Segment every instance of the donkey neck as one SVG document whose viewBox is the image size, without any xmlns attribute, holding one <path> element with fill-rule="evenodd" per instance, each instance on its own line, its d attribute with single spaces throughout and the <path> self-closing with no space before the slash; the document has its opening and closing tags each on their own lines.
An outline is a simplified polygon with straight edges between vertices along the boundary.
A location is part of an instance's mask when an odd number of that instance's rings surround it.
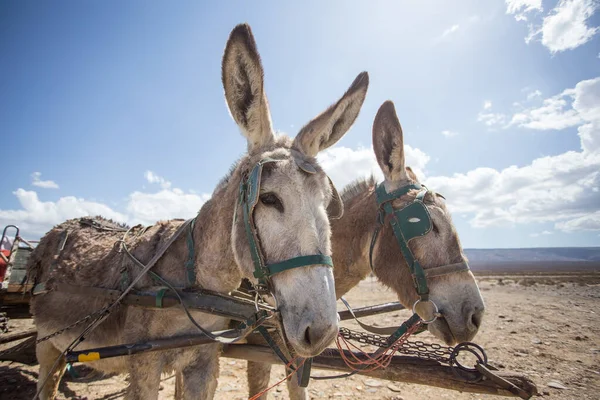
<svg viewBox="0 0 600 400">
<path fill-rule="evenodd" d="M 229 182 L 229 184 L 217 189 L 210 200 L 203 205 L 196 218 L 193 231 L 195 254 L 196 281 L 202 288 L 220 292 L 229 292 L 239 287 L 242 277 L 242 273 L 235 260 L 232 249 L 231 236 L 233 216 L 234 209 L 237 203 L 237 194 L 238 188 L 235 182 Z"/>
<path fill-rule="evenodd" d="M 338 298 L 342 296 L 368 276 L 371 271 L 369 264 L 369 246 L 372 234 L 376 227 L 377 208 L 374 182 L 369 181 L 364 183 L 363 187 L 349 199 L 345 200 L 345 210 L 342 219 L 332 221 L 332 243 L 336 292 Z"/>
</svg>

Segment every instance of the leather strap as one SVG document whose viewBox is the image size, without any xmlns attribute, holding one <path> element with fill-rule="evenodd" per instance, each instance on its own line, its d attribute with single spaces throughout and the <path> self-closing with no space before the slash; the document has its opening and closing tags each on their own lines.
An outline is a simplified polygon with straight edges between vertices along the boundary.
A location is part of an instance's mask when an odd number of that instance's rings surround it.
<svg viewBox="0 0 600 400">
<path fill-rule="evenodd" d="M 463 271 L 469 271 L 470 269 L 466 261 L 463 261 L 459 263 L 445 265 L 424 270 L 426 278 L 430 278 L 443 276 Z"/>
<path fill-rule="evenodd" d="M 325 265 L 333 268 L 333 262 L 331 257 L 323 255 L 309 255 L 307 256 L 301 256 L 286 260 L 279 263 L 271 264 L 266 266 L 269 276 L 272 276 L 278 273 L 283 271 L 300 267 L 304 266 L 315 265 Z"/>
</svg>

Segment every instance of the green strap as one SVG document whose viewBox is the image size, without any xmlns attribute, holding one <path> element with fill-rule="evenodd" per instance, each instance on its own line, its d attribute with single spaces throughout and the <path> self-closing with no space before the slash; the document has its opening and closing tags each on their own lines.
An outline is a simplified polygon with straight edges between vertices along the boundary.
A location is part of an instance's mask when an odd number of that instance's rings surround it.
<svg viewBox="0 0 600 400">
<path fill-rule="evenodd" d="M 418 314 L 415 313 L 407 320 L 391 335 L 386 339 L 388 347 L 395 343 L 401 336 L 405 334 L 408 330 L 421 321 L 421 319 Z"/>
<path fill-rule="evenodd" d="M 423 296 L 428 296 L 429 291 L 428 288 L 424 271 L 419 262 L 417 261 L 409 247 L 400 227 L 400 224 L 396 214 L 392 212 L 392 218 L 390 222 L 401 251 L 409 267 L 417 292 L 422 300 L 428 300 Z M 390 206 L 391 209 L 391 205 L 387 202 L 386 206 Z"/>
<path fill-rule="evenodd" d="M 258 236 L 256 230 L 253 219 L 254 208 L 259 201 L 260 187 L 260 182 L 262 174 L 262 169 L 265 163 L 280 161 L 270 158 L 265 158 L 256 164 L 246 178 L 242 179 L 240 186 L 240 198 L 244 222 L 244 226 L 254 267 L 254 277 L 258 279 L 260 286 L 267 286 L 270 277 L 280 272 L 291 269 L 306 266 L 322 264 L 333 267 L 332 257 L 321 255 L 312 255 L 295 257 L 281 262 L 269 265 L 265 265 Z M 238 215 L 234 214 L 234 222 Z"/>
<path fill-rule="evenodd" d="M 429 292 L 424 271 L 420 264 L 414 256 L 402 231 L 400 220 L 391 203 L 394 199 L 405 194 L 414 189 L 422 191 L 417 196 L 417 201 L 421 202 L 426 192 L 420 184 L 410 184 L 390 193 L 386 193 L 383 182 L 376 187 L 376 193 L 378 205 L 383 208 L 384 213 L 391 217 L 390 222 L 395 236 L 413 278 L 414 284 L 417 292 L 423 301 L 427 300 Z M 372 264 L 372 253 L 374 249 L 376 239 L 379 232 L 380 226 L 378 226 L 373 236 L 371 244 L 370 252 L 371 266 Z"/>
<path fill-rule="evenodd" d="M 124 263 L 125 258 L 123 258 L 123 263 L 122 261 L 123 266 L 121 271 L 120 288 L 123 291 L 129 285 L 130 281 L 128 270 Z"/>
<path fill-rule="evenodd" d="M 291 364 L 283 353 L 280 348 L 264 326 L 258 326 L 256 329 L 263 337 L 267 343 L 284 364 L 285 365 Z M 296 366 L 290 365 L 289 368 L 296 371 Z"/>
<path fill-rule="evenodd" d="M 242 201 L 244 223 L 246 234 L 249 244 L 251 255 L 255 269 L 254 276 L 258 278 L 260 284 L 266 284 L 266 278 L 268 278 L 268 270 L 266 270 L 262 259 L 257 236 L 254 230 L 253 215 L 254 208 L 258 200 L 260 180 L 262 175 L 262 168 L 265 163 L 276 161 L 271 159 L 263 159 L 252 170 L 247 178 L 242 180 L 240 190 Z"/>
<path fill-rule="evenodd" d="M 246 201 L 243 207 L 243 212 L 245 229 L 247 237 L 249 243 L 250 251 L 252 259 L 255 269 L 254 276 L 259 279 L 259 283 L 263 284 L 266 283 L 266 279 L 268 276 L 268 272 L 265 268 L 261 257 L 258 248 L 258 244 L 254 234 L 252 226 L 250 222 L 250 213 L 249 206 Z"/>
<path fill-rule="evenodd" d="M 377 202 L 379 206 L 383 204 L 394 200 L 406 194 L 412 190 L 422 190 L 423 186 L 420 183 L 410 184 L 402 187 L 394 191 L 387 193 L 383 182 L 376 186 L 376 192 Z"/>
<path fill-rule="evenodd" d="M 306 388 L 307 387 L 309 383 L 312 364 L 313 358 L 308 358 L 306 359 L 305 359 L 301 369 L 297 371 L 298 385 L 299 387 Z"/>
<path fill-rule="evenodd" d="M 186 274 L 187 278 L 188 286 L 192 286 L 196 284 L 195 256 L 194 240 L 193 235 L 193 231 L 196 219 L 197 218 L 193 218 L 190 223 L 189 226 L 187 238 L 188 255 L 188 259 L 185 264 Z"/>
<path fill-rule="evenodd" d="M 73 379 L 78 379 L 81 377 L 73 367 L 72 363 L 66 363 L 66 369 L 67 371 Z"/>
<path fill-rule="evenodd" d="M 155 306 L 158 308 L 163 308 L 163 299 L 166 293 L 169 289 L 168 287 L 164 287 L 160 289 L 159 290 L 156 294 L 155 299 Z"/>
<path fill-rule="evenodd" d="M 305 266 L 316 265 L 326 265 L 333 268 L 333 262 L 331 257 L 323 255 L 308 255 L 306 256 L 301 256 L 286 260 L 278 263 L 267 265 L 266 268 L 268 272 L 269 277 L 286 270 L 292 269 Z"/>
<path fill-rule="evenodd" d="M 384 211 L 380 209 L 377 215 L 377 224 L 372 237 L 370 245 L 369 254 L 369 262 L 371 270 L 374 272 L 373 256 L 374 250 L 379 233 L 384 223 Z"/>
</svg>

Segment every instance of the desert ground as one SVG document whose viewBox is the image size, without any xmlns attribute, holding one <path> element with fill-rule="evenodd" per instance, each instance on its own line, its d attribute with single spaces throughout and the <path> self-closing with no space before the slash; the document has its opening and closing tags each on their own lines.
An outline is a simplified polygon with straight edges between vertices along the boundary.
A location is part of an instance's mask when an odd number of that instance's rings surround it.
<svg viewBox="0 0 600 400">
<path fill-rule="evenodd" d="M 600 399 L 600 273 L 589 272 L 576 274 L 544 274 L 494 275 L 490 273 L 477 276 L 486 304 L 486 315 L 479 334 L 474 341 L 485 348 L 492 364 L 502 369 L 512 370 L 530 376 L 538 386 L 540 397 L 556 399 Z M 331 381 L 310 381 L 309 396 L 314 399 L 394 399 L 398 400 L 469 399 L 499 399 L 499 396 L 470 394 L 432 387 L 379 380 L 361 376 L 354 376 L 349 378 Z M 74 378 L 66 374 L 60 387 L 58 399 L 123 399 L 127 376 L 103 377 L 82 367 L 77 367 L 80 378 Z M 31 399 L 35 391 L 37 367 L 3 361 L 0 365 L 0 399 Z M 216 400 L 247 399 L 247 386 L 245 377 L 246 361 L 222 358 Z M 396 300 L 392 292 L 370 278 L 362 282 L 345 297 L 355 308 Z M 407 310 L 366 318 L 366 322 L 390 325 L 402 321 L 408 314 Z M 174 376 L 163 376 L 159 399 L 174 398 Z M 10 319 L 11 332 L 32 328 L 31 319 Z M 284 383 L 270 391 L 270 399 L 288 399 Z M 277 366 L 272 370 L 271 383 L 283 378 L 283 367 Z M 436 341 L 428 332 L 420 336 L 426 341 Z M 329 372 L 313 370 L 313 374 L 326 374 Z M 353 322 L 344 322 L 344 326 L 355 327 Z"/>
</svg>

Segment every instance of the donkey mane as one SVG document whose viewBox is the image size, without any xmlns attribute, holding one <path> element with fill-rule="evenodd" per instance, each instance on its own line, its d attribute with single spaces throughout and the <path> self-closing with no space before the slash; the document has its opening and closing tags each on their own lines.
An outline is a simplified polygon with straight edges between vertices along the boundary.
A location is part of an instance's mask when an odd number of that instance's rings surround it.
<svg viewBox="0 0 600 400">
<path fill-rule="evenodd" d="M 234 162 L 231 165 L 228 171 L 225 175 L 218 183 L 213 191 L 213 195 L 223 188 L 224 186 L 228 184 L 231 178 L 240 165 L 244 160 L 248 161 L 248 155 L 244 155 L 239 158 Z M 275 140 L 270 145 L 265 147 L 266 148 L 261 149 L 261 153 L 275 150 L 279 148 L 286 148 L 290 149 L 292 146 L 292 139 L 282 134 L 275 136 Z"/>
<path fill-rule="evenodd" d="M 230 167 L 228 171 L 224 177 L 220 179 L 213 192 L 213 194 L 219 190 L 224 186 L 228 184 L 233 174 L 240 164 L 241 158 L 233 162 Z"/>
<path fill-rule="evenodd" d="M 364 192 L 375 185 L 378 182 L 372 174 L 369 178 L 361 178 L 357 179 L 343 188 L 341 195 L 342 201 L 345 203 L 351 200 L 358 195 Z"/>
</svg>

